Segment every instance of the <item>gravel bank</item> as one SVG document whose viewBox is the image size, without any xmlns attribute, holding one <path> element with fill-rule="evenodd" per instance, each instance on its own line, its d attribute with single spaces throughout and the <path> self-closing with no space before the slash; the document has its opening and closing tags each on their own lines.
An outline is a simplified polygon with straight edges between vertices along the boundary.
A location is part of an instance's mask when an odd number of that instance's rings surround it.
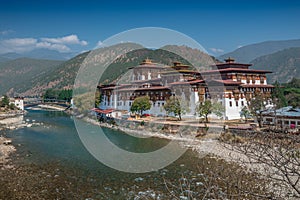
<svg viewBox="0 0 300 200">
<path fill-rule="evenodd" d="M 3 168 L 10 168 L 14 167 L 8 164 L 9 160 L 9 155 L 14 152 L 16 151 L 15 147 L 9 143 L 12 142 L 8 139 L 1 136 L 0 139 L 0 167 Z"/>
</svg>

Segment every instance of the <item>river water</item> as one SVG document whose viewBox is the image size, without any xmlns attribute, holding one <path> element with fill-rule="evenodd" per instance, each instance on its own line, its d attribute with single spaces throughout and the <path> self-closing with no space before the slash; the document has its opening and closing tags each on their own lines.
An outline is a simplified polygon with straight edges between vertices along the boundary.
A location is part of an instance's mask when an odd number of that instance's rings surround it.
<svg viewBox="0 0 300 200">
<path fill-rule="evenodd" d="M 30 111 L 24 116 L 24 120 L 43 123 L 39 126 L 28 127 L 12 131 L 7 135 L 12 138 L 17 150 L 15 162 L 19 165 L 28 165 L 33 164 L 37 166 L 44 166 L 48 163 L 55 163 L 57 168 L 61 167 L 66 171 L 71 171 L 64 175 L 72 177 L 77 176 L 81 182 L 77 184 L 77 188 L 69 188 L 74 192 L 78 192 L 81 185 L 90 185 L 86 189 L 86 194 L 81 190 L 80 198 L 103 199 L 130 199 L 136 196 L 150 195 L 161 198 L 168 193 L 163 180 L 171 180 L 177 183 L 182 177 L 185 174 L 189 176 L 197 176 L 197 164 L 200 160 L 195 153 L 188 151 L 176 161 L 172 164 L 163 169 L 148 173 L 138 174 L 121 172 L 110 168 L 104 165 L 93 157 L 84 147 L 76 131 L 72 117 L 63 112 L 51 111 Z M 119 131 L 103 128 L 106 135 L 113 143 L 124 149 L 135 152 L 145 152 L 152 151 L 166 145 L 169 141 L 163 139 L 153 138 L 144 139 L 131 136 Z M 94 184 L 86 184 L 90 180 L 86 178 L 91 176 Z M 87 124 L 87 126 L 95 126 L 93 125 Z M 98 196 L 100 192 L 103 196 Z"/>
</svg>

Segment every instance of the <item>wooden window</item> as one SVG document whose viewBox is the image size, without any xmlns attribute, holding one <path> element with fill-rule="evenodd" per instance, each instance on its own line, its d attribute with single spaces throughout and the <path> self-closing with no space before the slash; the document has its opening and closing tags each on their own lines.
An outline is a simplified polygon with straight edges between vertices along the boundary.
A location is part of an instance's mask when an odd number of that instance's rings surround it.
<svg viewBox="0 0 300 200">
<path fill-rule="evenodd" d="M 273 118 L 266 118 L 266 121 L 269 122 L 273 122 Z"/>
</svg>

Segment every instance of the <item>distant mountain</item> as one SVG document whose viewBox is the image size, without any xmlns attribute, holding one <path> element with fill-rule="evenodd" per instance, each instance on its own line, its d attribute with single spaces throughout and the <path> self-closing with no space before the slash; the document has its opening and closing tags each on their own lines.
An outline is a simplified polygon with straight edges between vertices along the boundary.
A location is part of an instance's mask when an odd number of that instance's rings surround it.
<svg viewBox="0 0 300 200">
<path fill-rule="evenodd" d="M 1 54 L 0 57 L 0 63 L 3 62 L 5 62 L 19 58 L 23 57 L 22 56 L 22 55 L 15 53 L 4 53 L 6 54 Z"/>
<path fill-rule="evenodd" d="M 94 71 L 90 71 L 90 79 L 97 78 L 96 80 L 100 79 L 99 82 L 105 84 L 114 82 L 121 75 L 127 72 L 129 68 L 137 65 L 147 58 L 149 58 L 154 62 L 168 65 L 172 65 L 174 61 L 179 61 L 185 64 L 192 64 L 187 61 L 173 52 L 177 52 L 181 55 L 186 54 L 186 58 L 199 65 L 206 65 L 212 62 L 208 61 L 215 61 L 212 57 L 198 50 L 183 46 L 167 46 L 163 49 L 169 49 L 169 51 L 160 49 L 154 50 L 146 49 L 139 45 L 135 44 L 126 45 L 122 44 L 111 47 L 106 47 L 101 50 L 103 53 L 99 55 L 93 51 L 92 53 L 88 52 L 79 55 L 63 63 L 53 70 L 39 77 L 32 83 L 30 83 L 30 89 L 26 90 L 19 90 L 24 95 L 42 94 L 46 88 L 55 88 L 59 89 L 66 88 L 72 88 L 78 71 L 84 61 L 86 63 L 91 62 L 95 64 Z M 117 51 L 130 52 L 123 54 L 110 64 L 101 77 L 97 77 L 99 69 L 103 67 L 97 65 L 104 57 L 117 55 Z M 135 49 L 138 48 L 138 50 L 131 51 L 131 49 Z"/>
<path fill-rule="evenodd" d="M 22 53 L 10 53 L 0 54 L 0 63 L 15 59 L 24 57 L 36 59 L 58 60 L 68 60 L 76 55 L 78 53 L 74 52 L 62 53 L 54 50 L 42 49 L 36 49 L 31 51 Z"/>
<path fill-rule="evenodd" d="M 251 61 L 250 63 L 253 63 L 253 68 L 257 69 L 261 69 L 268 70 L 272 71 L 273 73 L 268 75 L 269 81 L 269 83 L 273 83 L 276 81 L 282 82 L 283 83 L 288 82 L 292 80 L 292 78 L 299 78 L 300 76 L 300 47 L 296 47 L 298 48 L 291 48 L 282 50 L 275 53 L 263 56 L 262 56 Z"/>
<path fill-rule="evenodd" d="M 229 57 L 233 57 L 237 62 L 248 63 L 258 57 L 274 53 L 281 50 L 293 47 L 300 47 L 300 39 L 296 39 L 296 40 L 273 41 L 269 41 L 248 45 L 239 48 L 232 52 L 222 55 L 217 59 L 223 60 Z"/>
<path fill-rule="evenodd" d="M 58 66 L 63 61 L 47 60 L 36 59 L 26 58 L 19 58 L 14 60 L 8 61 L 4 63 L 0 63 L 0 95 L 1 95 L 9 91 L 12 93 L 26 90 L 30 89 L 30 85 L 39 77 L 44 75 L 48 73 Z"/>
<path fill-rule="evenodd" d="M 57 60 L 68 60 L 75 56 L 78 53 L 73 52 L 63 53 L 53 50 L 43 49 L 36 49 L 29 52 L 23 54 L 25 58 L 26 57 L 40 59 Z"/>
</svg>

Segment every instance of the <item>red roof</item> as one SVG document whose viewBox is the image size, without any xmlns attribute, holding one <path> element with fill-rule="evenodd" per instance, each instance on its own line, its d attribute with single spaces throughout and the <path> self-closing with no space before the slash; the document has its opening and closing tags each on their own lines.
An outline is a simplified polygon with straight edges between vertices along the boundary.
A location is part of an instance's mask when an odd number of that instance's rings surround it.
<svg viewBox="0 0 300 200">
<path fill-rule="evenodd" d="M 144 91 L 149 90 L 160 90 L 169 89 L 169 87 L 163 86 L 151 86 L 153 87 L 145 88 L 126 88 L 118 90 L 116 91 L 141 91 L 146 90 Z"/>
<path fill-rule="evenodd" d="M 242 83 L 242 82 L 230 80 L 213 80 L 211 81 L 222 83 L 225 85 L 241 85 Z"/>
<path fill-rule="evenodd" d="M 137 80 L 131 82 L 133 83 L 138 83 L 151 82 L 159 81 L 162 79 L 160 78 L 153 78 L 155 79 L 145 80 Z"/>
<path fill-rule="evenodd" d="M 110 90 L 111 89 L 112 90 L 122 88 L 131 86 L 131 84 L 121 84 L 123 85 L 119 85 L 107 87 L 102 87 L 103 90 Z"/>
<path fill-rule="evenodd" d="M 104 114 L 108 114 L 113 112 L 115 110 L 113 109 L 109 109 L 103 110 L 98 108 L 94 108 L 91 110 L 97 113 Z"/>
<path fill-rule="evenodd" d="M 170 83 L 170 85 L 182 85 L 187 84 L 192 85 L 190 84 L 204 83 L 204 80 L 195 80 L 191 81 L 182 81 Z"/>
<path fill-rule="evenodd" d="M 249 88 L 274 88 L 274 86 L 272 85 L 256 84 L 245 84 L 241 85 L 242 87 Z"/>
<path fill-rule="evenodd" d="M 252 64 L 239 63 L 233 62 L 228 62 L 230 63 L 227 62 L 225 63 L 216 63 L 216 66 L 233 65 L 237 65 L 238 67 L 238 65 L 243 66 L 251 66 Z"/>
<path fill-rule="evenodd" d="M 152 63 L 154 64 L 149 64 L 139 65 L 134 67 L 130 67 L 129 69 L 138 68 L 153 68 L 160 69 L 171 68 L 168 66 L 163 65 L 159 65 Z"/>
<path fill-rule="evenodd" d="M 215 70 L 210 70 L 201 72 L 201 74 L 213 73 L 220 72 L 218 73 L 234 72 L 239 72 L 254 73 L 272 73 L 271 71 L 263 70 L 248 69 L 238 68 L 227 68 L 223 69 Z"/>
</svg>

